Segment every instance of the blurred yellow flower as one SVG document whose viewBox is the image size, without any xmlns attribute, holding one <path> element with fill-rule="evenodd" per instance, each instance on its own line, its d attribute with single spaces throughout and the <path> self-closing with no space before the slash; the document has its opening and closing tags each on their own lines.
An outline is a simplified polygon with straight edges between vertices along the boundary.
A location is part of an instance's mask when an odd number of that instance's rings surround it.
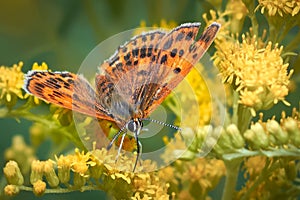
<svg viewBox="0 0 300 200">
<path fill-rule="evenodd" d="M 34 64 L 33 62 L 32 69 L 33 70 L 48 70 L 48 65 L 44 62 L 43 61 L 41 65 L 39 65 L 36 61 Z"/>
<path fill-rule="evenodd" d="M 230 13 L 229 16 L 230 17 L 229 21 L 231 22 L 230 25 L 231 31 L 232 33 L 236 33 L 241 31 L 244 24 L 244 20 L 247 15 L 249 12 L 242 0 L 229 0 L 226 9 L 226 11 Z"/>
<path fill-rule="evenodd" d="M 299 13 L 300 8 L 300 4 L 299 0 L 259 0 L 259 4 L 257 8 L 261 7 L 261 13 L 264 13 L 265 10 L 267 10 L 269 16 L 275 16 L 276 14 L 277 12 L 282 18 L 284 14 L 289 14 L 293 16 L 294 16 Z"/>
<path fill-rule="evenodd" d="M 22 89 L 24 80 L 24 75 L 21 69 L 23 66 L 23 62 L 19 62 L 18 64 L 15 64 L 11 67 L 3 66 L 3 64 L 0 68 L 0 98 L 3 99 L 4 97 L 7 102 L 11 102 L 14 94 L 18 98 L 22 99 L 24 98 L 22 93 Z"/>
<path fill-rule="evenodd" d="M 150 26 L 147 26 L 147 24 L 145 20 L 141 20 L 140 23 L 139 28 L 134 31 L 133 35 L 137 35 L 141 34 L 146 31 L 149 31 L 148 27 L 155 28 L 160 28 L 171 29 L 177 26 L 177 23 L 175 21 L 171 21 L 167 22 L 165 19 L 161 19 L 160 23 L 158 24 L 154 24 Z"/>
</svg>

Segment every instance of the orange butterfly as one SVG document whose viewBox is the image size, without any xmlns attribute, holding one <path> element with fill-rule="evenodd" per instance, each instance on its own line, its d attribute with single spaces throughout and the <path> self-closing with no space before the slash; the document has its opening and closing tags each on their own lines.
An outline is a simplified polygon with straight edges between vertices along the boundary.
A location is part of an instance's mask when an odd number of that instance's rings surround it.
<svg viewBox="0 0 300 200">
<path fill-rule="evenodd" d="M 175 28 L 169 32 L 153 31 L 133 37 L 130 41 L 119 47 L 115 54 L 113 55 L 101 65 L 95 80 L 96 86 L 95 90 L 83 76 L 68 72 L 30 71 L 26 74 L 24 88 L 26 92 L 52 103 L 77 112 L 114 122 L 120 127 L 120 131 L 114 137 L 108 148 L 110 148 L 114 141 L 122 132 L 124 137 L 129 129 L 134 135 L 137 146 L 137 157 L 134 168 L 136 167 L 141 147 L 138 137 L 143 126 L 143 122 L 155 109 L 167 96 L 185 77 L 206 51 L 213 41 L 220 27 L 219 23 L 212 23 L 202 34 L 199 38 L 196 38 L 201 23 L 186 23 Z M 161 123 L 154 120 L 150 120 L 159 123 Z"/>
</svg>

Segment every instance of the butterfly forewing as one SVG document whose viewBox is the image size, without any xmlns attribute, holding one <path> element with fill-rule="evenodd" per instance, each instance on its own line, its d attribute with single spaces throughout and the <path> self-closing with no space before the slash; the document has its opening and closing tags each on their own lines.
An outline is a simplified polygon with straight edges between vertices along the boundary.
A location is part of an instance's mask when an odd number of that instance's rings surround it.
<svg viewBox="0 0 300 200">
<path fill-rule="evenodd" d="M 213 41 L 221 25 L 215 23 L 211 24 L 201 35 L 198 40 L 196 37 L 201 23 L 187 23 L 189 24 L 184 24 L 174 29 L 162 39 L 159 45 L 160 49 L 159 56 L 157 60 L 157 64 L 160 65 L 164 72 L 158 73 L 161 75 L 158 78 L 159 86 L 156 90 L 156 96 L 147 108 L 144 113 L 145 117 L 149 115 L 167 96 L 184 78 L 190 71 L 195 64 L 196 64 L 206 51 Z"/>
<path fill-rule="evenodd" d="M 37 97 L 44 100 L 62 107 L 69 109 L 88 115 L 96 117 L 113 121 L 112 116 L 108 113 L 104 109 L 101 105 L 95 103 L 97 98 L 94 90 L 88 82 L 82 76 L 78 75 L 68 72 L 60 72 L 38 71 L 31 71 L 26 74 L 24 87 L 25 91 L 36 96 Z"/>
<path fill-rule="evenodd" d="M 152 62 L 152 56 L 158 52 L 154 52 L 154 48 L 156 44 L 158 44 L 162 37 L 166 34 L 162 31 L 150 31 L 152 32 L 144 33 L 134 37 L 126 43 L 118 48 L 118 50 L 107 60 L 101 65 L 99 70 L 101 75 L 105 75 L 111 82 L 118 82 L 121 77 L 126 73 L 132 69 L 143 65 L 147 65 Z"/>
</svg>

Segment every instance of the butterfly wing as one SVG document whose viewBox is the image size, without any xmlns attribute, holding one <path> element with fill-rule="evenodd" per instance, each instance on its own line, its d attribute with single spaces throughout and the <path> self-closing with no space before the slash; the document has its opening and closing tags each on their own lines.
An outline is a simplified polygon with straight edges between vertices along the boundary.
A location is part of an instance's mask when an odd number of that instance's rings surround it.
<svg viewBox="0 0 300 200">
<path fill-rule="evenodd" d="M 113 121 L 113 116 L 109 113 L 100 105 L 96 103 L 96 94 L 94 90 L 88 82 L 83 76 L 78 75 L 68 72 L 60 72 L 38 71 L 29 71 L 25 76 L 24 90 L 28 93 L 32 94 L 39 98 L 62 107 L 76 111 L 87 115 L 94 116 L 98 118 L 105 119 Z"/>
<path fill-rule="evenodd" d="M 134 37 L 126 43 L 118 48 L 114 55 L 112 56 L 101 65 L 99 69 L 100 73 L 96 77 L 96 91 L 99 96 L 99 104 L 103 105 L 108 110 L 113 113 L 117 121 L 121 121 L 123 124 L 133 117 L 133 116 L 136 111 L 136 107 L 134 101 L 135 97 L 131 96 L 136 92 L 137 88 L 140 84 L 145 85 L 146 81 L 144 72 L 148 71 L 149 63 L 155 63 L 158 52 L 155 47 L 166 33 L 162 31 L 151 31 Z"/>
<path fill-rule="evenodd" d="M 166 97 L 182 80 L 186 76 L 193 66 L 201 57 L 210 45 L 219 29 L 220 25 L 215 22 L 206 29 L 197 41 L 195 39 L 201 23 L 188 23 L 180 26 L 167 33 L 157 31 L 144 34 L 134 37 L 127 43 L 119 48 L 113 56 L 101 65 L 100 72 L 96 79 L 97 91 L 100 93 L 108 87 L 106 83 L 109 83 L 111 89 L 99 100 L 104 99 L 108 95 L 110 101 L 102 103 L 109 110 L 124 121 L 128 121 L 131 118 L 143 118 L 148 116 Z"/>
<path fill-rule="evenodd" d="M 147 117 L 167 96 L 185 77 L 189 73 L 192 68 L 200 59 L 207 50 L 213 41 L 221 25 L 217 23 L 212 23 L 201 35 L 197 40 L 197 34 L 201 23 L 188 23 L 180 26 L 174 29 L 161 40 L 159 46 L 160 51 L 158 57 L 156 61 L 159 66 L 159 70 L 164 72 L 159 72 L 160 76 L 156 77 L 158 84 L 156 89 L 151 90 L 156 91 L 154 97 L 148 98 L 149 99 L 142 109 L 144 109 L 143 117 Z"/>
</svg>

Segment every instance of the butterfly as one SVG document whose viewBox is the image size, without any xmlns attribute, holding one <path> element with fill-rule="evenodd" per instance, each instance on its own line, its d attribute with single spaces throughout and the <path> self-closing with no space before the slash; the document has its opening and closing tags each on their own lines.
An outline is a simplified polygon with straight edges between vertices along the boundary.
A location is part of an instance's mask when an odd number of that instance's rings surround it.
<svg viewBox="0 0 300 200">
<path fill-rule="evenodd" d="M 23 87 L 26 92 L 44 100 L 62 107 L 90 116 L 111 121 L 118 125 L 120 130 L 113 138 L 107 149 L 112 146 L 113 142 L 123 133 L 121 143 L 128 131 L 133 133 L 136 143 L 137 158 L 134 167 L 133 171 L 137 164 L 141 149 L 141 144 L 138 137 L 143 127 L 143 121 L 149 120 L 149 116 L 163 101 L 168 95 L 185 77 L 206 51 L 213 41 L 220 28 L 220 24 L 214 22 L 206 28 L 198 38 L 197 34 L 200 27 L 200 23 L 186 23 L 179 26 L 168 32 L 156 30 L 140 34 L 132 38 L 127 42 L 119 47 L 114 54 L 99 67 L 99 72 L 95 77 L 95 90 L 91 85 L 82 75 L 78 75 L 70 72 L 30 71 L 25 75 L 25 82 Z M 151 120 L 154 122 L 160 123 L 159 121 Z"/>
</svg>

